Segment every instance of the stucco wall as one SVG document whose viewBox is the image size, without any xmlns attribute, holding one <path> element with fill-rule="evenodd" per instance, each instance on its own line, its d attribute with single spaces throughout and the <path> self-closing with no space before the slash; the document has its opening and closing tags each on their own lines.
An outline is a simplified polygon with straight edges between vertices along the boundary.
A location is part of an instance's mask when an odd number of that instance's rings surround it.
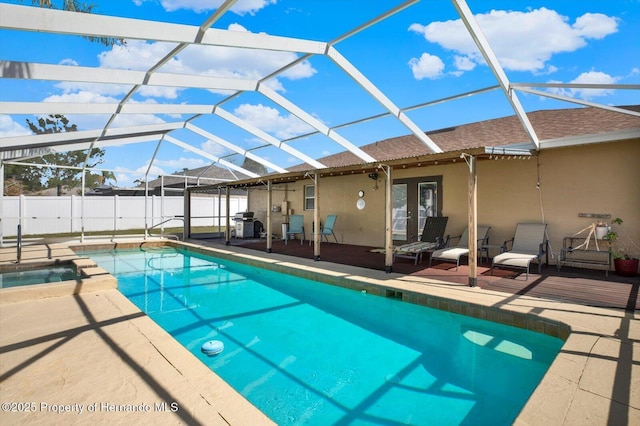
<svg viewBox="0 0 640 426">
<path fill-rule="evenodd" d="M 478 182 L 478 222 L 492 226 L 490 237 L 492 243 L 500 243 L 512 237 L 517 222 L 547 222 L 552 252 L 558 252 L 562 245 L 562 237 L 571 235 L 589 225 L 595 219 L 579 218 L 578 213 L 603 213 L 622 218 L 621 241 L 632 248 L 636 256 L 640 255 L 640 139 L 622 142 L 594 144 L 578 147 L 549 149 L 541 151 L 538 156 L 527 160 L 503 159 L 477 162 Z M 337 214 L 336 234 L 341 242 L 358 245 L 383 247 L 384 243 L 385 173 L 379 173 L 378 188 L 373 190 L 375 182 L 365 174 L 323 178 L 320 182 L 320 219 L 329 214 Z M 393 179 L 439 175 L 443 177 L 443 214 L 450 217 L 446 234 L 459 234 L 467 224 L 468 166 L 461 160 L 453 164 L 441 165 L 393 171 Z M 303 211 L 303 185 L 314 183 L 309 179 L 285 185 L 274 185 L 273 204 L 280 206 L 285 199 L 295 214 L 304 214 L 308 239 L 314 211 Z M 255 211 L 259 220 L 266 222 L 266 191 L 253 189 L 249 196 L 249 209 Z M 282 213 L 273 213 L 274 233 L 279 235 L 283 218 Z M 360 189 L 365 191 L 366 208 L 362 210 L 355 208 Z"/>
</svg>

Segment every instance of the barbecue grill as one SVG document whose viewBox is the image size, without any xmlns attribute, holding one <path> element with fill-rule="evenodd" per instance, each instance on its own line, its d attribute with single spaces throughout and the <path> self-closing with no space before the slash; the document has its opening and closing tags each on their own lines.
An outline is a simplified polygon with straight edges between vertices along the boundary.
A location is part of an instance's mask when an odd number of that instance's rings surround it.
<svg viewBox="0 0 640 426">
<path fill-rule="evenodd" d="M 240 212 L 235 214 L 234 218 L 235 224 L 236 234 L 236 238 L 242 238 L 240 239 L 250 238 L 254 237 L 254 212 Z"/>
</svg>

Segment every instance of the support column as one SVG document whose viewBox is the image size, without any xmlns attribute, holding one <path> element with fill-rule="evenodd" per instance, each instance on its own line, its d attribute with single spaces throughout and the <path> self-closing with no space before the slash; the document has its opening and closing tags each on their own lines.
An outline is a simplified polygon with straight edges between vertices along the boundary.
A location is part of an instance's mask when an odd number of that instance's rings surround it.
<svg viewBox="0 0 640 426">
<path fill-rule="evenodd" d="M 85 205 L 85 198 L 84 194 L 85 182 L 85 170 L 82 171 L 81 180 L 81 236 L 80 240 L 83 244 L 85 241 Z"/>
<path fill-rule="evenodd" d="M 230 237 L 231 233 L 230 224 L 230 187 L 226 185 L 226 208 L 225 215 L 226 219 L 225 232 L 225 245 L 230 245 Z"/>
<path fill-rule="evenodd" d="M 392 272 L 393 258 L 393 231 L 392 226 L 393 204 L 393 195 L 392 186 L 393 188 L 392 170 L 391 166 L 386 166 L 386 181 L 385 185 L 386 197 L 385 220 L 385 270 L 388 274 Z"/>
<path fill-rule="evenodd" d="M 477 239 L 477 182 L 476 157 L 472 156 L 468 156 L 466 159 L 469 167 L 468 190 L 468 232 L 469 240 L 468 244 L 469 250 L 468 260 L 469 262 L 469 286 L 473 287 L 477 286 L 477 252 L 478 254 Z"/>
<path fill-rule="evenodd" d="M 149 217 L 148 196 L 149 187 L 148 184 L 148 177 L 149 176 L 145 175 L 145 181 L 144 204 L 144 240 L 148 240 L 147 239 L 149 232 L 149 225 L 148 221 Z M 185 213 L 185 219 L 183 222 L 183 240 L 186 240 L 186 215 Z M 187 201 L 183 199 L 183 207 Z M 184 197 L 188 196 L 185 192 Z"/>
<path fill-rule="evenodd" d="M 192 237 L 191 236 L 191 191 L 185 189 L 184 194 L 183 221 L 183 242 Z M 145 236 L 149 232 L 145 231 Z"/>
<path fill-rule="evenodd" d="M 272 203 L 272 181 L 268 179 L 267 184 L 267 213 L 266 218 L 267 248 L 267 253 L 272 253 L 272 207 L 271 209 Z"/>
<path fill-rule="evenodd" d="M 320 218 L 320 214 L 319 210 L 320 206 L 319 189 L 319 174 L 315 172 L 314 177 L 314 223 L 313 227 L 314 253 L 314 260 L 319 262 L 320 258 L 321 234 Z"/>
<path fill-rule="evenodd" d="M 164 225 L 165 217 L 164 213 L 165 211 L 164 207 L 165 195 L 164 179 L 164 175 L 162 175 L 161 178 L 160 201 L 160 232 L 162 236 L 164 233 Z M 154 213 L 155 213 L 154 205 L 152 202 L 151 207 L 151 226 L 155 226 L 155 217 Z M 188 193 L 188 189 L 185 184 L 184 193 Z M 184 223 L 184 217 L 183 220 Z"/>
<path fill-rule="evenodd" d="M 4 206 L 4 163 L 0 158 L 0 190 L 1 188 L 0 195 L 0 248 L 4 246 L 4 235 L 3 231 L 4 229 L 4 225 L 1 218 L 5 217 Z"/>
</svg>

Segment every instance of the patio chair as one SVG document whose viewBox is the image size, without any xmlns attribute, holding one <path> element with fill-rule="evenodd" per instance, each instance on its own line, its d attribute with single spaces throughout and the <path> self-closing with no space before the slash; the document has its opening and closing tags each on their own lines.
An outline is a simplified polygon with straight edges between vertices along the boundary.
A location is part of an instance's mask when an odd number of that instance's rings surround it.
<svg viewBox="0 0 640 426">
<path fill-rule="evenodd" d="M 458 269 L 461 257 L 469 254 L 469 242 L 468 227 L 466 227 L 461 235 L 447 238 L 447 240 L 444 248 L 434 251 L 431 255 L 429 265 L 431 268 L 431 264 L 434 259 L 447 262 L 456 262 L 456 272 Z M 477 249 L 488 242 L 488 233 L 491 226 L 479 225 L 477 227 Z M 453 246 L 450 246 L 451 240 L 458 239 L 457 245 Z"/>
<path fill-rule="evenodd" d="M 289 215 L 289 225 L 286 233 L 285 244 L 286 246 L 290 235 L 294 236 L 298 234 L 302 234 L 301 241 L 300 239 L 302 245 L 305 239 L 304 222 L 304 215 Z"/>
<path fill-rule="evenodd" d="M 423 253 L 435 250 L 441 248 L 444 244 L 444 234 L 449 217 L 426 217 L 425 224 L 422 233 L 420 237 L 420 241 L 401 245 L 395 248 L 393 252 L 393 260 L 398 257 L 414 259 L 414 264 L 417 265 L 418 260 L 422 261 Z"/>
<path fill-rule="evenodd" d="M 335 234 L 334 229 L 335 223 L 337 219 L 337 215 L 329 215 L 328 214 L 323 227 L 321 223 L 320 230 L 320 238 L 321 236 L 320 243 L 322 240 L 323 236 L 328 243 L 329 241 L 328 236 L 332 235 L 337 243 L 339 243 Z M 315 228 L 312 231 L 309 242 L 310 247 L 314 240 Z"/>
<path fill-rule="evenodd" d="M 504 242 L 504 252 L 493 257 L 491 268 L 491 275 L 495 266 L 502 267 L 513 268 L 526 270 L 526 277 L 527 281 L 530 268 L 530 263 L 535 259 L 538 264 L 538 273 L 541 273 L 542 261 L 542 255 L 546 253 L 546 264 L 548 264 L 548 241 L 546 238 L 546 224 L 526 223 L 518 223 L 516 229 L 515 234 L 513 238 Z M 507 249 L 510 242 L 511 244 L 511 249 Z"/>
</svg>

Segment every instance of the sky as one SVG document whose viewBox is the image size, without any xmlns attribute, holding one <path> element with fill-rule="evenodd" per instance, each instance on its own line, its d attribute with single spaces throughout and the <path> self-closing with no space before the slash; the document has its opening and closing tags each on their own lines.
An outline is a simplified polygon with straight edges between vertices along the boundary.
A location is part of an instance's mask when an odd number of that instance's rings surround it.
<svg viewBox="0 0 640 426">
<path fill-rule="evenodd" d="M 470 0 L 466 1 L 511 83 L 561 83 L 640 84 L 640 0 L 584 0 L 576 1 Z M 405 108 L 493 86 L 498 84 L 449 0 L 423 0 L 335 44 L 335 48 L 398 107 Z M 399 0 L 241 0 L 214 24 L 214 28 L 331 42 L 403 3 Z M 167 54 L 175 45 L 155 41 L 127 40 L 125 45 L 105 46 L 77 36 L 47 34 L 0 29 L 0 60 L 146 71 Z M 268 86 L 330 128 L 384 113 L 385 109 L 328 58 L 317 54 L 266 82 Z M 225 110 L 255 126 L 309 156 L 316 159 L 345 150 L 342 146 L 321 134 L 302 137 L 315 129 L 257 92 L 245 92 L 222 104 Z M 260 79 L 300 56 L 296 53 L 190 46 L 162 67 L 163 72 Z M 118 103 L 131 90 L 131 86 L 5 79 L 0 79 L 1 101 Z M 510 115 L 514 112 L 501 89 L 408 111 L 407 115 L 421 130 L 428 131 Z M 223 3 L 219 0 L 95 0 L 94 13 L 199 26 Z M 196 117 L 191 123 L 284 168 L 301 163 L 300 159 L 276 149 L 215 115 Z M 130 187 L 147 170 L 158 144 L 150 142 L 105 148 L 106 156 L 99 168 L 113 170 L 119 187 Z M 155 87 L 138 90 L 130 102 L 168 104 L 188 103 L 213 105 L 226 99 L 231 93 L 173 87 Z M 391 116 L 337 129 L 337 133 L 358 147 L 411 131 Z M 174 145 L 162 143 L 148 177 L 210 165 L 208 159 Z M 542 91 L 606 105 L 640 104 L 639 90 L 625 90 L 537 88 Z M 243 159 L 218 143 L 184 128 L 170 135 L 208 153 L 241 165 Z M 112 125 L 116 127 L 182 121 L 191 116 L 170 114 L 121 114 Z M 25 120 L 36 120 L 35 116 L 9 115 L 0 110 L 0 138 L 31 134 Z M 575 107 L 579 105 L 517 91 L 518 98 L 526 111 Z M 82 130 L 102 129 L 110 116 L 78 114 L 66 116 Z M 30 4 L 31 0 L 0 2 Z"/>
</svg>

